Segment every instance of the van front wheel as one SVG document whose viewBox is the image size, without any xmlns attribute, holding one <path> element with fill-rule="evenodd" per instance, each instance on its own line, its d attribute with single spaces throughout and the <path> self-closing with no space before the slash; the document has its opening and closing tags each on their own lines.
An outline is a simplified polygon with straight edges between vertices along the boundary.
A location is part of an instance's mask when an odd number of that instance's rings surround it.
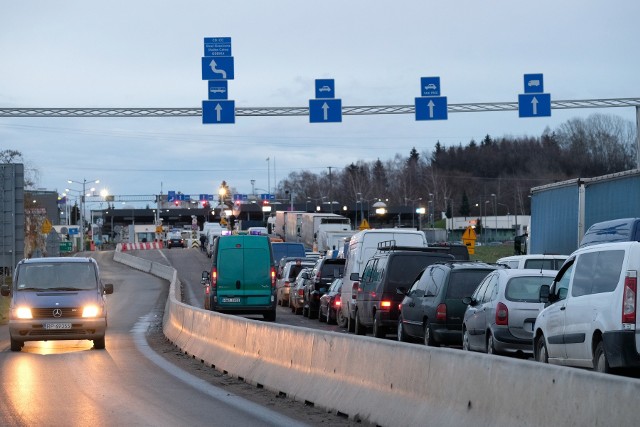
<svg viewBox="0 0 640 427">
<path fill-rule="evenodd" d="M 23 342 L 12 339 L 10 339 L 10 347 L 11 351 L 16 352 L 22 351 L 21 350 L 24 344 Z"/>
<path fill-rule="evenodd" d="M 105 349 L 105 338 L 103 335 L 103 337 L 96 339 L 93 340 L 94 346 L 95 349 L 99 349 L 100 350 Z"/>
<path fill-rule="evenodd" d="M 271 311 L 263 313 L 264 320 L 266 321 L 275 322 L 276 318 L 276 311 L 274 310 Z"/>
<path fill-rule="evenodd" d="M 611 373 L 611 369 L 608 362 L 604 349 L 603 343 L 601 340 L 597 345 L 594 354 L 593 360 L 594 370 L 598 372 L 605 373 Z"/>
</svg>

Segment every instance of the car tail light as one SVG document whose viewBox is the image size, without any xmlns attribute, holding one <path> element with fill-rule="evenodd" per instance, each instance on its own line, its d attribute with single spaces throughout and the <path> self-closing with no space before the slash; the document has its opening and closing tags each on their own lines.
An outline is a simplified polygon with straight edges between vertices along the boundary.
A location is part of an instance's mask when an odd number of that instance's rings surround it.
<svg viewBox="0 0 640 427">
<path fill-rule="evenodd" d="M 218 276 L 217 267 L 213 267 L 211 273 L 211 288 L 215 290 L 217 288 L 217 284 Z"/>
<path fill-rule="evenodd" d="M 501 302 L 497 303 L 495 318 L 496 325 L 508 325 L 508 307 L 504 304 Z"/>
<path fill-rule="evenodd" d="M 272 288 L 275 288 L 276 286 L 276 271 L 274 267 L 271 267 L 271 284 Z"/>
<path fill-rule="evenodd" d="M 437 306 L 436 313 L 436 320 L 442 321 L 446 321 L 447 313 L 447 309 L 446 304 L 442 303 Z"/>
<path fill-rule="evenodd" d="M 357 294 L 360 290 L 359 286 L 359 282 L 353 282 L 352 289 L 352 293 L 351 298 L 355 300 L 357 298 Z"/>
<path fill-rule="evenodd" d="M 390 309 L 391 307 L 391 301 L 387 300 L 382 300 L 380 304 L 381 309 L 385 310 L 385 311 Z"/>
<path fill-rule="evenodd" d="M 206 286 L 205 289 L 205 295 L 209 295 L 210 293 L 210 286 Z"/>
<path fill-rule="evenodd" d="M 299 297 L 303 297 L 304 295 L 304 290 L 302 289 L 298 289 L 298 295 Z"/>
<path fill-rule="evenodd" d="M 630 271 L 632 270 L 626 272 L 624 286 L 624 290 L 622 304 L 622 323 L 627 323 L 636 324 L 636 306 L 637 284 L 637 271 Z"/>
<path fill-rule="evenodd" d="M 336 307 L 340 307 L 341 305 L 341 297 L 340 295 L 336 295 L 334 301 L 333 305 Z"/>
</svg>

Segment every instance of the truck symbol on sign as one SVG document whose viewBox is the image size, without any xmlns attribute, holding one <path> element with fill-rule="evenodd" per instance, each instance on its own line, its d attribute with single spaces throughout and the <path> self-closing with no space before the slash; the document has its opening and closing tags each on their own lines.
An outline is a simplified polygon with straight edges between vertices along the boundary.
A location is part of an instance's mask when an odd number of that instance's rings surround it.
<svg viewBox="0 0 640 427">
<path fill-rule="evenodd" d="M 537 79 L 533 79 L 528 81 L 528 86 L 531 87 L 539 87 L 540 85 L 540 81 Z"/>
</svg>

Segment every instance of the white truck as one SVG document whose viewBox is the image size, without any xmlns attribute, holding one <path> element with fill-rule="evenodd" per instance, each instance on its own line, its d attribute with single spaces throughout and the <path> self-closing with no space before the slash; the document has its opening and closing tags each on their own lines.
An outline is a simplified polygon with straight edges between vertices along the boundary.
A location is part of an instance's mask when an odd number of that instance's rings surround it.
<svg viewBox="0 0 640 427">
<path fill-rule="evenodd" d="M 338 242 L 334 239 L 339 239 L 343 237 L 350 237 L 351 226 L 349 218 L 340 215 L 329 213 L 301 213 L 301 215 L 291 215 L 287 217 L 285 240 L 287 242 L 302 242 L 306 249 L 313 249 L 321 253 L 335 246 L 338 250 Z M 344 233 L 341 235 L 333 235 L 330 233 Z"/>
<path fill-rule="evenodd" d="M 297 227 L 299 222 L 297 219 L 305 212 L 301 211 L 276 211 L 275 216 L 275 222 L 271 233 L 274 237 L 278 237 L 286 241 L 299 242 L 299 240 L 287 240 L 287 234 L 291 234 L 292 237 L 295 236 L 295 230 Z M 287 227 L 294 227 L 291 231 L 287 232 Z M 296 220 L 292 220 L 289 218 L 296 218 Z"/>
</svg>

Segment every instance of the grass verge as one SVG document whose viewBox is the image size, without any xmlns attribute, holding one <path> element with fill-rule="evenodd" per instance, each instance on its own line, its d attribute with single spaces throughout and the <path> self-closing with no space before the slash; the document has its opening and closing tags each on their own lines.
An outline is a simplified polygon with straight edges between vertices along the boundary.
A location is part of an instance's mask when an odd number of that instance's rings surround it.
<svg viewBox="0 0 640 427">
<path fill-rule="evenodd" d="M 492 246 L 485 246 L 475 247 L 475 254 L 469 256 L 471 260 L 478 260 L 490 263 L 495 263 L 497 259 L 504 257 L 514 255 L 514 249 L 513 244 L 506 244 L 508 245 Z"/>
</svg>

